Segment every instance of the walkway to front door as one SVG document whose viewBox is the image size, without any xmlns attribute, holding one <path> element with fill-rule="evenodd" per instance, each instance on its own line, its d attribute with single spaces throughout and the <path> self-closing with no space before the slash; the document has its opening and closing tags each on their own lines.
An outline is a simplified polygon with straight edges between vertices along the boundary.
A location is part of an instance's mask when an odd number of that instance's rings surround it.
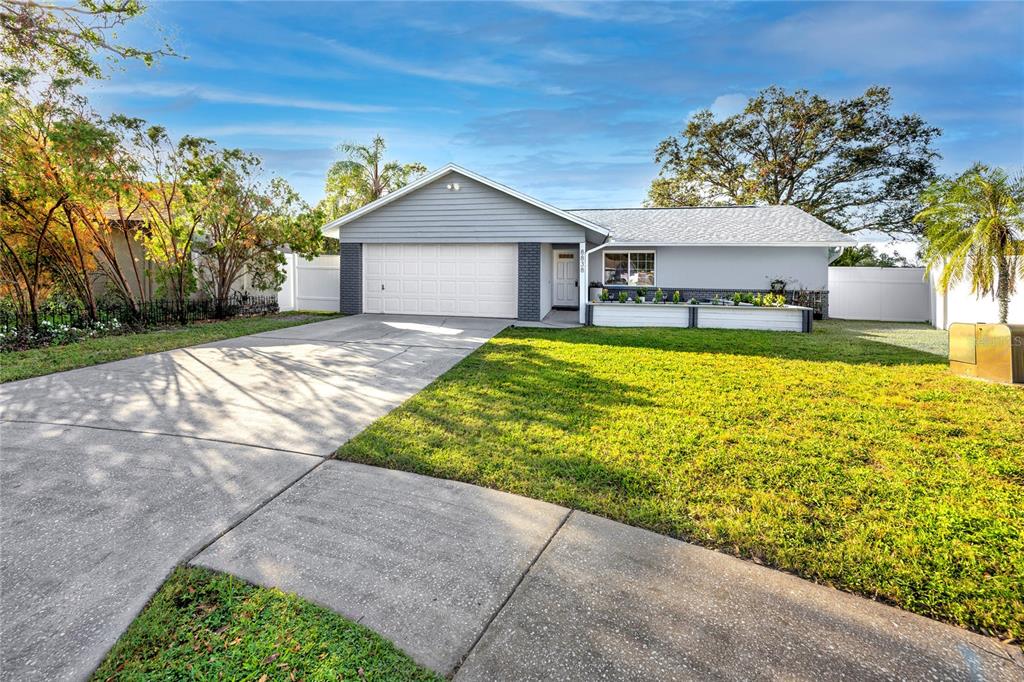
<svg viewBox="0 0 1024 682">
<path fill-rule="evenodd" d="M 554 263 L 554 287 L 552 305 L 556 307 L 579 307 L 579 279 L 578 254 L 576 250 L 563 250 L 557 249 L 553 251 Z"/>
</svg>

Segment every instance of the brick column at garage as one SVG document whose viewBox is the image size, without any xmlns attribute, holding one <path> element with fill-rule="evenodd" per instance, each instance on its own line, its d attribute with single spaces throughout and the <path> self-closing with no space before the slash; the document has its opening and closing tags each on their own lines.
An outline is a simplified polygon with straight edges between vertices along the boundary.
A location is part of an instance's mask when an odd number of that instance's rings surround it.
<svg viewBox="0 0 1024 682">
<path fill-rule="evenodd" d="M 362 303 L 363 299 L 362 244 L 358 243 L 342 243 L 340 249 L 340 300 L 339 311 L 346 314 L 362 314 Z"/>
<path fill-rule="evenodd" d="M 518 319 L 534 321 L 540 321 L 541 251 L 541 244 L 537 242 L 519 242 L 518 247 Z"/>
</svg>

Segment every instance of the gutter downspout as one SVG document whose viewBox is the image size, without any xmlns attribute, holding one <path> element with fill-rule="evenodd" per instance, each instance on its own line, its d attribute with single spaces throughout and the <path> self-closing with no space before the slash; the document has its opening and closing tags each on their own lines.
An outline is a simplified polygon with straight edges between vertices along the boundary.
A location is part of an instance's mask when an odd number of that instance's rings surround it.
<svg viewBox="0 0 1024 682">
<path fill-rule="evenodd" d="M 593 248 L 588 250 L 586 248 L 586 241 L 580 244 L 581 278 L 579 316 L 579 321 L 581 325 L 587 325 L 587 317 L 589 282 L 589 256 L 615 243 L 606 236 L 605 241 Z"/>
</svg>

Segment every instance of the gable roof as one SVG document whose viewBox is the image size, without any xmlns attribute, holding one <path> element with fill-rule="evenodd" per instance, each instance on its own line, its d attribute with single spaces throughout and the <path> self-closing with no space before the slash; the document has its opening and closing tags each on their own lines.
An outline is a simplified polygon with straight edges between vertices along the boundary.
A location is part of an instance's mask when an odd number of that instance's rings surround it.
<svg viewBox="0 0 1024 682">
<path fill-rule="evenodd" d="M 504 185 L 454 164 L 449 163 L 437 170 L 423 176 L 403 187 L 334 220 L 323 227 L 321 231 L 328 236 L 338 237 L 341 226 L 384 206 L 431 183 L 449 173 L 454 172 L 553 214 L 602 235 L 607 236 L 610 232 L 606 227 L 590 221 L 584 217 L 573 214 L 536 199 Z"/>
<path fill-rule="evenodd" d="M 608 228 L 611 241 L 638 243 L 650 245 L 673 244 L 707 245 L 844 246 L 857 243 L 855 239 L 839 231 L 797 207 L 785 205 L 765 206 L 598 209 L 577 209 L 570 213 Z"/>
</svg>

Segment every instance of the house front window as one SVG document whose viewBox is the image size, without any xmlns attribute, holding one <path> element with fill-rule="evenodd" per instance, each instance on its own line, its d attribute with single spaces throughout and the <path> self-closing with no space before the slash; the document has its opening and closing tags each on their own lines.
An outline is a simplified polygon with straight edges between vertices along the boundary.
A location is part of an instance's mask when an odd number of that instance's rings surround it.
<svg viewBox="0 0 1024 682">
<path fill-rule="evenodd" d="M 604 252 L 604 284 L 609 285 L 654 286 L 655 281 L 655 252 Z"/>
</svg>

